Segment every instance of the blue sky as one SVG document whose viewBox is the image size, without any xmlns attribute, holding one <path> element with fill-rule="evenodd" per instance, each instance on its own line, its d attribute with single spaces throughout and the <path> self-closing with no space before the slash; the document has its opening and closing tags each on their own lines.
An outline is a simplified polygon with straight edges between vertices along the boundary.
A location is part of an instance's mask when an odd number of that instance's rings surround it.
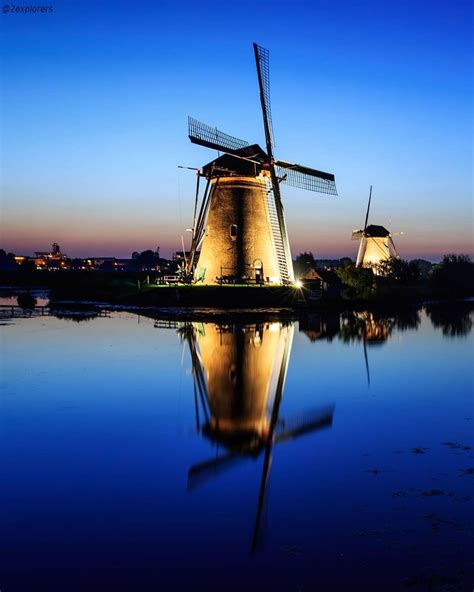
<svg viewBox="0 0 474 592">
<path fill-rule="evenodd" d="M 216 153 L 190 143 L 187 137 L 187 114 L 249 141 L 264 144 L 252 45 L 253 40 L 270 49 L 272 105 L 277 157 L 335 173 L 340 197 L 334 198 L 290 188 L 282 190 L 293 253 L 309 249 L 319 257 L 355 255 L 357 244 L 350 241 L 351 230 L 363 224 L 369 184 L 375 186 L 371 221 L 405 234 L 395 238 L 401 257 L 423 256 L 435 260 L 445 252 L 473 252 L 472 207 L 472 13 L 469 2 L 297 2 L 198 2 L 55 2 L 51 14 L 2 14 L 2 221 L 0 246 L 21 254 L 45 249 L 56 240 L 69 255 L 130 255 L 131 251 L 160 246 L 165 256 L 179 248 L 180 236 L 191 223 L 195 177 L 176 165 L 201 166 L 213 158 Z"/>
</svg>

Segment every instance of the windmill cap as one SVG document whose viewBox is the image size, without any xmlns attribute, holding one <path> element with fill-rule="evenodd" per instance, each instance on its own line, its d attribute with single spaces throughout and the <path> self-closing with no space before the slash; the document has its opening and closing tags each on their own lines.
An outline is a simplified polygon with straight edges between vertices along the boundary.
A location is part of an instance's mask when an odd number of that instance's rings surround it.
<svg viewBox="0 0 474 592">
<path fill-rule="evenodd" d="M 390 234 L 389 229 L 388 231 L 385 227 L 378 225 L 368 225 L 365 231 L 365 235 L 368 237 L 388 237 Z"/>
</svg>

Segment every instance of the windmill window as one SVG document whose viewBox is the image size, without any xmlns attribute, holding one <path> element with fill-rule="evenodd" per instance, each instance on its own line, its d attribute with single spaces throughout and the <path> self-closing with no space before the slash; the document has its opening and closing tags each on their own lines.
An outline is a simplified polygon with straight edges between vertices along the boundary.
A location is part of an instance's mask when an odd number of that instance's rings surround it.
<svg viewBox="0 0 474 592">
<path fill-rule="evenodd" d="M 237 237 L 237 226 L 236 224 L 232 224 L 230 227 L 230 236 L 233 240 L 234 239 Z"/>
</svg>

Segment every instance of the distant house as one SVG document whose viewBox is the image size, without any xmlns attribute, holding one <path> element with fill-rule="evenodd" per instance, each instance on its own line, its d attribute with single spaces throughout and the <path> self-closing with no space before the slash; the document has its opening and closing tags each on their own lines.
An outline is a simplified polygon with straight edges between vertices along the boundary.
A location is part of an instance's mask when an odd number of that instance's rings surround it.
<svg viewBox="0 0 474 592">
<path fill-rule="evenodd" d="M 336 298 L 340 296 L 342 289 L 342 282 L 336 272 L 331 270 L 310 268 L 301 279 L 306 286 L 307 284 L 309 288 L 319 289 L 322 297 Z"/>
<path fill-rule="evenodd" d="M 304 281 L 321 281 L 322 279 L 321 277 L 314 268 L 310 268 L 302 277 L 301 279 Z"/>
</svg>

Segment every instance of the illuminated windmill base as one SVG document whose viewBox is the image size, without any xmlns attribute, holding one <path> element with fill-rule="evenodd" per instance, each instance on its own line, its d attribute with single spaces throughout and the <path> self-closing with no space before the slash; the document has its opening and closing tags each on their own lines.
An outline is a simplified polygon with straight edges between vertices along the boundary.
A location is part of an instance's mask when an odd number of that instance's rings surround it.
<svg viewBox="0 0 474 592">
<path fill-rule="evenodd" d="M 214 178 L 207 224 L 195 277 L 200 278 L 204 284 L 222 283 L 227 278 L 236 278 L 246 282 L 282 284 L 283 280 L 278 263 L 278 254 L 284 256 L 283 246 L 279 241 L 278 221 L 275 214 L 271 212 L 271 202 L 268 197 L 267 179 L 261 175 L 257 177 L 221 177 L 218 181 Z"/>
<path fill-rule="evenodd" d="M 375 267 L 382 262 L 392 257 L 398 257 L 396 249 L 389 231 L 385 227 L 376 225 L 368 225 L 364 231 L 361 230 L 352 232 L 352 240 L 360 240 L 356 263 L 356 267 Z"/>
</svg>

